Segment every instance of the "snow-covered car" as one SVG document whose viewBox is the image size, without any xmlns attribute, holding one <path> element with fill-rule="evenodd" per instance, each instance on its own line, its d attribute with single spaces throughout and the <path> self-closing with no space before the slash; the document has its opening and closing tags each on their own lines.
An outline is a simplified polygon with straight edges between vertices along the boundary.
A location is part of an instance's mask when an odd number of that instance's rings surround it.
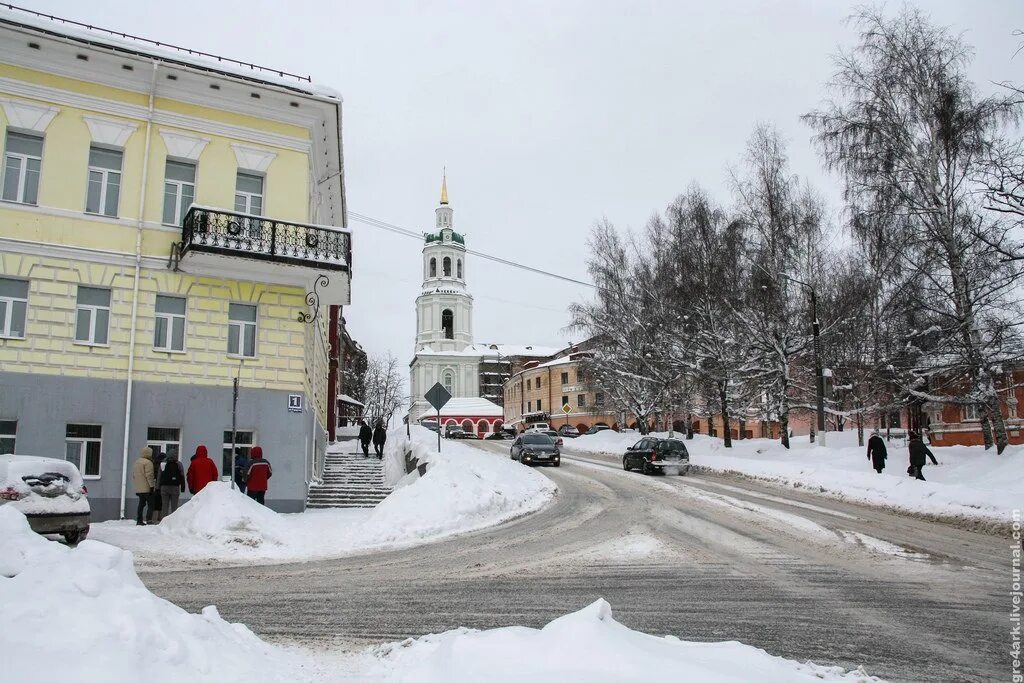
<svg viewBox="0 0 1024 683">
<path fill-rule="evenodd" d="M 651 437 L 645 437 L 637 442 L 627 450 L 623 457 L 623 469 L 627 471 L 639 469 L 645 474 L 662 473 L 685 474 L 689 469 L 689 455 L 684 443 L 676 439 L 666 439 Z"/>
<path fill-rule="evenodd" d="M 2 455 L 0 459 L 0 505 L 11 505 L 23 513 L 33 531 L 42 534 L 61 534 L 70 545 L 76 544 L 85 538 L 89 531 L 90 511 L 86 488 L 79 470 L 70 462 L 60 459 L 22 455 Z"/>
<path fill-rule="evenodd" d="M 559 435 L 566 438 L 575 438 L 581 435 L 578 430 L 575 426 L 569 425 L 564 425 L 558 428 Z"/>
<path fill-rule="evenodd" d="M 586 435 L 592 435 L 611 428 L 607 425 L 599 423 L 592 426 L 586 431 Z"/>
<path fill-rule="evenodd" d="M 549 464 L 555 467 L 560 467 L 560 450 L 554 439 L 543 432 L 527 432 L 518 436 L 511 446 L 510 451 L 512 460 L 517 460 L 526 465 Z"/>
</svg>

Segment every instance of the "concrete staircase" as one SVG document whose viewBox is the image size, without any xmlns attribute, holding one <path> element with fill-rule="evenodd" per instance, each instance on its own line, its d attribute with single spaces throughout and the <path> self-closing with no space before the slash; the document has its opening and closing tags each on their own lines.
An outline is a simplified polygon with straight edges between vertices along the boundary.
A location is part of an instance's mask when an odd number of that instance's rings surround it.
<svg viewBox="0 0 1024 683">
<path fill-rule="evenodd" d="M 373 508 L 393 490 L 385 485 L 383 463 L 373 454 L 372 447 L 370 457 L 364 457 L 356 440 L 342 442 L 331 447 L 326 454 L 322 484 L 310 484 L 306 505 L 307 508 Z"/>
</svg>

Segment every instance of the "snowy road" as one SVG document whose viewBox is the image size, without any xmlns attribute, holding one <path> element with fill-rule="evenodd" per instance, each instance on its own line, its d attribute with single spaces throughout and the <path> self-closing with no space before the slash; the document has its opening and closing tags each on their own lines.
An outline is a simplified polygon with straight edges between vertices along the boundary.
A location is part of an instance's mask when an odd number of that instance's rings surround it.
<svg viewBox="0 0 1024 683">
<path fill-rule="evenodd" d="M 869 673 L 897 680 L 1002 680 L 1008 673 L 1010 541 L 879 510 L 718 476 L 650 477 L 623 472 L 615 459 L 589 456 L 564 460 L 561 468 L 543 470 L 560 488 L 555 501 L 540 512 L 501 526 L 421 547 L 305 564 L 141 574 L 149 589 L 192 611 L 214 603 L 226 619 L 244 622 L 263 637 L 312 645 L 377 643 L 461 626 L 487 628 L 517 624 L 537 626 L 604 596 L 624 625 L 653 634 L 672 634 L 688 640 L 739 640 L 782 656 L 852 667 L 862 663 Z M 482 443 L 478 446 L 507 454 L 506 444 Z"/>
</svg>

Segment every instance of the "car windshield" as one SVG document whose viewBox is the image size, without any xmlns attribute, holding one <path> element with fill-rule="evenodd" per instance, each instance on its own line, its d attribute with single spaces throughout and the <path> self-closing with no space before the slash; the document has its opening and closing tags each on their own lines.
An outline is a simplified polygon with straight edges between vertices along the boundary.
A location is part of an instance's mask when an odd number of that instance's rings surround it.
<svg viewBox="0 0 1024 683">
<path fill-rule="evenodd" d="M 524 436 L 522 442 L 523 444 L 538 445 L 550 445 L 554 443 L 551 437 L 545 434 L 529 434 Z"/>
</svg>

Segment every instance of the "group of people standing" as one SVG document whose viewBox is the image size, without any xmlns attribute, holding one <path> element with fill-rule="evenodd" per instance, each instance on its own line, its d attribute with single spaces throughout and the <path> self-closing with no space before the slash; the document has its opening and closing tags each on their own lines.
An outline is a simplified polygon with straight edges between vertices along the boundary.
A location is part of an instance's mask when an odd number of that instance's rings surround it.
<svg viewBox="0 0 1024 683">
<path fill-rule="evenodd" d="M 186 472 L 176 453 L 164 454 L 148 446 L 141 449 L 140 455 L 133 465 L 132 474 L 133 485 L 138 501 L 136 524 L 140 526 L 157 523 L 177 509 L 180 496 L 187 488 L 192 495 L 197 494 L 211 482 L 218 480 L 219 472 L 216 464 L 209 456 L 207 447 L 201 444 L 197 447 Z M 265 504 L 265 495 L 273 472 L 270 463 L 264 459 L 261 446 L 253 446 L 248 457 L 238 448 L 234 462 L 234 479 L 240 490 L 258 503 Z"/>
<path fill-rule="evenodd" d="M 360 420 L 359 442 L 360 441 L 364 457 L 369 457 L 369 446 L 372 440 L 376 456 L 381 460 L 383 456 L 383 449 L 386 442 L 387 435 L 382 421 L 378 420 L 375 426 L 371 429 L 369 425 L 364 420 Z"/>
<path fill-rule="evenodd" d="M 907 472 L 908 476 L 913 476 L 918 480 L 924 481 L 923 470 L 927 458 L 935 465 L 939 464 L 934 455 L 924 443 L 919 434 L 915 432 L 910 432 L 908 446 L 910 462 Z M 881 474 L 885 466 L 885 462 L 888 456 L 885 443 L 876 428 L 869 439 L 867 446 L 867 456 L 876 472 Z"/>
</svg>

